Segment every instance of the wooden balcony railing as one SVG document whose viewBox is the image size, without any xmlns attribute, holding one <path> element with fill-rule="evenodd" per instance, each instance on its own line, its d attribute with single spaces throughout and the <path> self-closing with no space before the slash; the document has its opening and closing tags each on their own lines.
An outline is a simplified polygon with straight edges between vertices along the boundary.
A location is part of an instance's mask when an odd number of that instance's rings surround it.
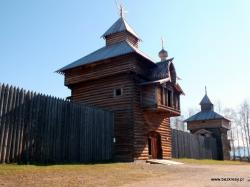
<svg viewBox="0 0 250 187">
<path fill-rule="evenodd" d="M 165 92 L 158 92 L 157 88 L 153 88 L 155 89 L 150 90 L 150 93 L 148 89 L 147 92 L 148 93 L 142 94 L 141 101 L 141 105 L 144 110 L 149 110 L 161 112 L 167 112 L 171 114 L 171 116 L 176 116 L 180 115 L 180 99 L 179 95 L 169 91 L 168 94 L 165 90 Z"/>
</svg>

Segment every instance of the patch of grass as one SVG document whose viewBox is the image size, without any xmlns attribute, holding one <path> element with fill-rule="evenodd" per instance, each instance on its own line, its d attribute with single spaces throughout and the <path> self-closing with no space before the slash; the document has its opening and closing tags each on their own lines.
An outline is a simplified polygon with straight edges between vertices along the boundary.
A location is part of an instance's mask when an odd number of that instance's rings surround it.
<svg viewBox="0 0 250 187">
<path fill-rule="evenodd" d="M 161 175 L 165 175 L 165 172 L 159 171 L 154 169 L 146 164 L 122 163 L 110 163 L 108 164 L 91 164 L 55 165 L 45 166 L 29 165 L 7 164 L 0 165 L 0 185 L 14 186 L 18 185 L 19 186 L 117 186 L 150 178 L 156 177 Z"/>
<path fill-rule="evenodd" d="M 194 164 L 199 164 L 214 165 L 238 165 L 249 164 L 247 163 L 238 161 L 224 160 L 225 161 L 220 160 L 216 160 L 200 159 L 192 159 L 186 158 L 183 158 L 179 159 L 171 159 L 178 162 L 180 162 Z"/>
</svg>

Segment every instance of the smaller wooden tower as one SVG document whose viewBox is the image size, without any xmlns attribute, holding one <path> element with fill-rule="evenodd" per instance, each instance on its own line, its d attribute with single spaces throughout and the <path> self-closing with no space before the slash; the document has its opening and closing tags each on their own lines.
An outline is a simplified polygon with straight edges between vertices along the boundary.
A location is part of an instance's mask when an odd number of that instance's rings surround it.
<svg viewBox="0 0 250 187">
<path fill-rule="evenodd" d="M 201 111 L 185 120 L 186 123 L 187 121 L 187 129 L 193 134 L 199 134 L 199 135 L 208 137 L 211 136 L 215 138 L 217 142 L 217 158 L 220 160 L 229 160 L 230 158 L 230 143 L 227 137 L 227 132 L 230 128 L 230 120 L 227 119 L 221 115 L 215 112 L 214 111 L 214 107 L 212 103 L 207 95 L 207 91 L 204 96 L 200 103 L 201 107 Z"/>
</svg>

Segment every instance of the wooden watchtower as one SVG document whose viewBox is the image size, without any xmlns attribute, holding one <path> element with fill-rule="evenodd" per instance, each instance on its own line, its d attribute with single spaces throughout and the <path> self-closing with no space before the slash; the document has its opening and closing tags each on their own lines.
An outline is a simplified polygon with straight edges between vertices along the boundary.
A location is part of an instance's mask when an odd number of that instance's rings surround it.
<svg viewBox="0 0 250 187">
<path fill-rule="evenodd" d="M 80 102 L 104 108 L 115 113 L 114 152 L 114 159 L 121 161 L 133 161 L 137 159 L 160 158 L 166 159 L 171 158 L 171 140 L 170 117 L 180 115 L 180 95 L 183 93 L 180 87 L 176 82 L 176 73 L 173 62 L 173 58 L 169 58 L 166 50 L 162 49 L 159 54 L 161 61 L 156 63 L 139 49 L 140 38 L 137 34 L 122 15 L 103 35 L 105 42 L 105 46 L 62 68 L 57 71 L 65 75 L 65 84 L 71 91 L 71 100 L 75 102 Z"/>
<path fill-rule="evenodd" d="M 201 111 L 185 120 L 187 123 L 187 128 L 192 134 L 196 134 L 207 137 L 211 136 L 215 138 L 217 142 L 217 156 L 219 160 L 229 160 L 230 158 L 230 143 L 227 136 L 227 132 L 230 128 L 230 120 L 217 113 L 214 111 L 214 107 L 212 103 L 207 95 L 207 93 L 205 93 L 205 95 L 201 101 L 200 103 L 201 109 Z"/>
</svg>

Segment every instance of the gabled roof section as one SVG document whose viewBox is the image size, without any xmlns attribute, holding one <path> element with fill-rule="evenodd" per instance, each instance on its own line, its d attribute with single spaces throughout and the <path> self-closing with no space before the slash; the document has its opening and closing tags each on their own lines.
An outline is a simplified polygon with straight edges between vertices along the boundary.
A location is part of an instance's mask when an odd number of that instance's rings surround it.
<svg viewBox="0 0 250 187">
<path fill-rule="evenodd" d="M 162 79 L 169 78 L 169 63 L 171 63 L 173 59 L 172 57 L 171 59 L 169 59 L 165 61 L 156 63 L 156 67 L 151 70 L 149 75 L 149 79 L 152 80 L 158 80 Z"/>
<path fill-rule="evenodd" d="M 201 99 L 200 105 L 208 105 L 208 104 L 212 105 L 212 103 L 206 93 L 205 95 L 202 100 Z"/>
<path fill-rule="evenodd" d="M 59 73 L 60 72 L 62 73 L 67 70 L 78 67 L 84 65 L 93 63 L 99 61 L 111 58 L 120 56 L 131 53 L 135 53 L 146 59 L 151 62 L 154 63 L 153 60 L 137 48 L 135 47 L 127 41 L 123 41 L 118 43 L 117 43 L 101 48 L 78 60 L 56 71 L 57 72 Z"/>
<path fill-rule="evenodd" d="M 182 89 L 178 83 L 176 83 L 175 86 L 176 90 L 178 91 L 183 95 L 185 95 L 184 91 Z"/>
<path fill-rule="evenodd" d="M 105 38 L 105 37 L 115 33 L 121 32 L 125 32 L 126 31 L 133 35 L 135 37 L 139 40 L 141 40 L 140 38 L 133 29 L 126 21 L 123 17 L 120 17 L 104 34 L 101 36 Z"/>
<path fill-rule="evenodd" d="M 201 111 L 185 120 L 185 122 L 200 121 L 207 120 L 211 120 L 224 119 L 228 121 L 230 121 L 221 115 L 213 111 Z"/>
<path fill-rule="evenodd" d="M 166 78 L 162 79 L 153 81 L 148 81 L 140 83 L 140 85 L 144 85 L 153 84 L 157 83 L 162 84 L 170 81 L 170 78 Z"/>
<path fill-rule="evenodd" d="M 149 80 L 145 81 L 139 84 L 142 85 L 157 84 L 161 84 L 169 82 L 171 82 L 171 77 L 170 74 L 172 73 L 168 71 L 171 71 L 169 67 L 171 65 L 174 58 L 171 58 L 164 61 L 156 63 L 155 65 L 150 71 L 148 75 Z M 175 83 L 174 86 L 177 91 L 184 95 L 186 95 L 185 94 L 182 89 L 178 83 L 174 82 Z"/>
</svg>

